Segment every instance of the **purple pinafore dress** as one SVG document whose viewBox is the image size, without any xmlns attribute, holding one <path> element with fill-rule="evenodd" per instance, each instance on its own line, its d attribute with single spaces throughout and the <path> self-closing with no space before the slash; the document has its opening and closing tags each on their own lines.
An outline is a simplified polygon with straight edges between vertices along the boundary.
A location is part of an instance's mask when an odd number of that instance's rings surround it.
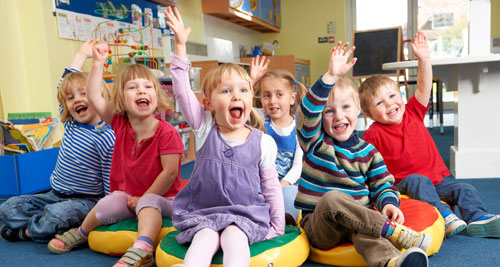
<svg viewBox="0 0 500 267">
<path fill-rule="evenodd" d="M 176 195 L 174 202 L 173 226 L 182 232 L 176 236 L 177 241 L 182 244 L 189 243 L 197 232 L 205 227 L 218 231 L 225 229 L 229 225 L 234 224 L 246 234 L 250 244 L 263 240 L 266 236 L 270 227 L 270 220 L 269 207 L 260 191 L 259 161 L 261 156 L 261 140 L 263 133 L 253 127 L 249 138 L 242 144 L 234 147 L 230 146 L 222 139 L 214 123 L 204 144 L 196 153 L 195 165 L 191 178 L 184 188 Z"/>
</svg>

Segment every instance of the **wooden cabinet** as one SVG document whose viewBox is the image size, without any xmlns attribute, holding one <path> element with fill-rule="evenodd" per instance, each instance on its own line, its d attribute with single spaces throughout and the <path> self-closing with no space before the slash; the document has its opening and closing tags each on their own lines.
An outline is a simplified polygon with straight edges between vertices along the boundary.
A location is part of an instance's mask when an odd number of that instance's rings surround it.
<svg viewBox="0 0 500 267">
<path fill-rule="evenodd" d="M 281 0 L 202 0 L 202 5 L 203 13 L 220 18 L 250 29 L 265 33 L 272 32 L 279 32 L 281 25 Z"/>
<path fill-rule="evenodd" d="M 294 55 L 281 55 L 277 56 L 273 56 L 265 57 L 271 60 L 269 65 L 268 70 L 279 69 L 283 69 L 289 71 L 293 75 L 294 75 L 296 80 L 304 84 L 308 89 L 311 85 L 310 72 L 310 61 L 308 60 L 296 58 Z M 240 61 L 246 63 L 251 63 L 251 58 L 240 58 Z"/>
</svg>

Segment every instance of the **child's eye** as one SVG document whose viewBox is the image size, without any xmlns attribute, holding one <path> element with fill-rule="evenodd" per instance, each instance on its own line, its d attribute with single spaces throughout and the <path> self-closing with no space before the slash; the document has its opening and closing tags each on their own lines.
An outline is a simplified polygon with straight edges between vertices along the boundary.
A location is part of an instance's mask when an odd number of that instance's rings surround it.
<svg viewBox="0 0 500 267">
<path fill-rule="evenodd" d="M 250 92 L 249 91 L 249 89 L 245 88 L 240 89 L 240 91 L 244 93 Z"/>
<path fill-rule="evenodd" d="M 263 98 L 270 98 L 270 94 L 265 94 L 264 93 Z"/>
<path fill-rule="evenodd" d="M 382 101 L 378 101 L 377 103 L 376 101 L 376 106 L 378 106 L 382 104 L 384 102 Z"/>
<path fill-rule="evenodd" d="M 67 96 L 66 100 L 67 98 L 67 100 L 71 100 L 75 98 L 72 96 Z"/>
<path fill-rule="evenodd" d="M 397 94 L 392 94 L 391 93 L 390 98 L 394 98 L 396 95 Z"/>
<path fill-rule="evenodd" d="M 278 98 L 279 97 L 283 96 L 283 93 L 277 93 Z"/>
<path fill-rule="evenodd" d="M 221 93 L 226 94 L 230 93 L 232 91 L 229 89 L 223 89 L 222 88 Z"/>
<path fill-rule="evenodd" d="M 348 105 L 343 105 L 343 109 L 346 110 L 350 108 L 352 106 Z"/>
<path fill-rule="evenodd" d="M 128 86 L 127 89 L 131 90 L 136 89 L 136 86 Z"/>
<path fill-rule="evenodd" d="M 153 87 L 154 86 L 150 84 L 145 86 L 147 89 L 152 89 Z"/>
<path fill-rule="evenodd" d="M 333 110 L 329 109 L 328 109 L 324 111 L 324 114 L 327 115 L 333 114 Z"/>
</svg>

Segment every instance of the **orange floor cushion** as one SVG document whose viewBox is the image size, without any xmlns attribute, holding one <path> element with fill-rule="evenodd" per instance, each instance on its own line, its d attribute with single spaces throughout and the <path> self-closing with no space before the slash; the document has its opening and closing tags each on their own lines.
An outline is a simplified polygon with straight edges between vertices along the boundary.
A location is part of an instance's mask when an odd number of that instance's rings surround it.
<svg viewBox="0 0 500 267">
<path fill-rule="evenodd" d="M 436 208 L 425 202 L 411 199 L 403 195 L 401 198 L 401 204 L 400 208 L 403 212 L 405 219 L 404 225 L 409 227 L 414 230 L 419 232 L 428 234 L 432 236 L 432 242 L 427 252 L 427 255 L 432 255 L 437 253 L 442 244 L 444 236 L 444 220 Z M 346 243 L 327 250 L 318 249 L 311 246 L 309 260 L 318 263 L 339 266 L 369 266 L 366 262 L 350 243 Z"/>
</svg>

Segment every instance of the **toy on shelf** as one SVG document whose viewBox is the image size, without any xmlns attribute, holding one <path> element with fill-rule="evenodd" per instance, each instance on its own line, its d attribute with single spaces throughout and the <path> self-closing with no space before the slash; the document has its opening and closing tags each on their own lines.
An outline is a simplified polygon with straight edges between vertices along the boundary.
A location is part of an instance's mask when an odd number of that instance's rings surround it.
<svg viewBox="0 0 500 267">
<path fill-rule="evenodd" d="M 107 70 L 112 64 L 119 65 L 122 58 L 123 63 L 128 63 L 132 61 L 143 63 L 150 68 L 154 69 L 158 68 L 156 61 L 151 59 L 154 58 L 154 42 L 152 22 L 150 14 L 139 12 L 135 10 L 119 10 L 99 9 L 94 12 L 101 14 L 105 14 L 109 17 L 114 17 L 114 19 L 104 21 L 98 24 L 92 33 L 93 39 L 105 41 L 108 45 L 109 49 L 108 61 L 104 65 Z M 128 18 L 128 12 L 135 18 L 144 17 L 145 25 L 137 25 L 137 27 L 121 27 L 115 30 L 110 30 L 102 26 L 114 25 L 113 22 L 119 22 Z M 138 62 L 138 57 L 143 59 Z"/>
</svg>

